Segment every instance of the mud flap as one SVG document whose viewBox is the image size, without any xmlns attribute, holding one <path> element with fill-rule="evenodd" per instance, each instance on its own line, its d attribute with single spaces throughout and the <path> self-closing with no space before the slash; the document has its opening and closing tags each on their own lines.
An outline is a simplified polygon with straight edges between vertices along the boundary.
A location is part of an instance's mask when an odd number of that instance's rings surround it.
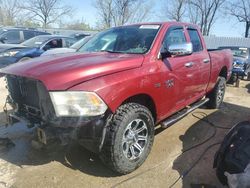
<svg viewBox="0 0 250 188">
<path fill-rule="evenodd" d="M 224 174 L 240 174 L 244 173 L 245 170 L 250 162 L 250 123 L 249 121 L 245 121 L 238 124 L 231 129 L 224 139 L 218 151 L 215 156 L 214 163 L 214 168 L 216 168 L 217 177 L 223 185 L 229 185 L 230 181 L 228 181 L 227 176 Z"/>
</svg>

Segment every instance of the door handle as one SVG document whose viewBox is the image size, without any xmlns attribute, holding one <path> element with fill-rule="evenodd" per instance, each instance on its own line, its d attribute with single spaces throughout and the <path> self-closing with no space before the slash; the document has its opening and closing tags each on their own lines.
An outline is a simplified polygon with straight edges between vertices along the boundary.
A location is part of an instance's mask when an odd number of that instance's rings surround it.
<svg viewBox="0 0 250 188">
<path fill-rule="evenodd" d="M 203 63 L 209 63 L 210 61 L 210 59 L 205 59 L 204 58 Z"/>
<path fill-rule="evenodd" d="M 189 68 L 193 67 L 194 63 L 193 62 L 189 62 L 185 64 L 185 67 Z"/>
</svg>

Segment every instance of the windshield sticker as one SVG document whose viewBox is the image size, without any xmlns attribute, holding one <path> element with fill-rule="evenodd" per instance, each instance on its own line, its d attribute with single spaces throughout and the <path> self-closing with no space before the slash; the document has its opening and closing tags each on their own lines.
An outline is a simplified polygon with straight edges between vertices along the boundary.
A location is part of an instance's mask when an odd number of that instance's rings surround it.
<svg viewBox="0 0 250 188">
<path fill-rule="evenodd" d="M 142 25 L 141 24 L 140 29 L 159 29 L 160 25 Z"/>
</svg>

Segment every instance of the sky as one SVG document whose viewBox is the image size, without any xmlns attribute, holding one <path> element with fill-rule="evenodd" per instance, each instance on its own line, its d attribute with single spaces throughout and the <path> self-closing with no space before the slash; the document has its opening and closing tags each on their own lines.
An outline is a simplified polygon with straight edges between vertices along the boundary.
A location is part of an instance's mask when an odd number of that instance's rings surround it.
<svg viewBox="0 0 250 188">
<path fill-rule="evenodd" d="M 244 24 L 242 23 L 238 23 L 237 20 L 231 17 L 225 16 L 218 16 L 218 17 L 214 25 L 210 34 L 211 35 L 219 36 L 234 37 L 243 37 L 244 35 Z M 94 5 L 95 0 L 64 0 L 65 3 L 70 5 L 74 8 L 75 12 L 73 15 L 72 19 L 77 19 L 81 20 L 82 19 L 92 27 L 96 26 L 97 18 L 98 20 L 98 15 Z M 160 0 L 153 0 L 153 2 L 161 2 L 161 3 L 155 3 L 155 5 L 152 11 L 153 16 L 147 21 L 167 21 L 167 19 L 164 19 L 159 17 L 160 11 L 162 11 L 162 1 Z"/>
</svg>

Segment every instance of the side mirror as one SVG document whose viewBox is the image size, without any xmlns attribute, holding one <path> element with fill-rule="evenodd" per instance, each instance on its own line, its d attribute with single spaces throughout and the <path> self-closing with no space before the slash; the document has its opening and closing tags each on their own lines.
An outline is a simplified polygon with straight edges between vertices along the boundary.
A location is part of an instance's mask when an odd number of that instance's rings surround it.
<svg viewBox="0 0 250 188">
<path fill-rule="evenodd" d="M 5 37 L 0 37 L 0 42 L 5 43 L 5 41 L 8 39 Z"/>
<path fill-rule="evenodd" d="M 167 49 L 163 47 L 161 50 L 160 55 L 162 59 L 166 58 L 167 57 L 173 56 L 177 57 L 175 56 L 180 56 L 191 55 L 193 52 L 193 47 L 192 43 L 184 43 L 180 44 L 176 44 L 170 45 Z"/>
<path fill-rule="evenodd" d="M 185 43 L 181 44 L 178 44 L 170 45 L 168 49 L 168 51 L 171 55 L 176 56 L 180 56 L 191 55 L 193 52 L 193 47 L 192 43 Z"/>
</svg>

